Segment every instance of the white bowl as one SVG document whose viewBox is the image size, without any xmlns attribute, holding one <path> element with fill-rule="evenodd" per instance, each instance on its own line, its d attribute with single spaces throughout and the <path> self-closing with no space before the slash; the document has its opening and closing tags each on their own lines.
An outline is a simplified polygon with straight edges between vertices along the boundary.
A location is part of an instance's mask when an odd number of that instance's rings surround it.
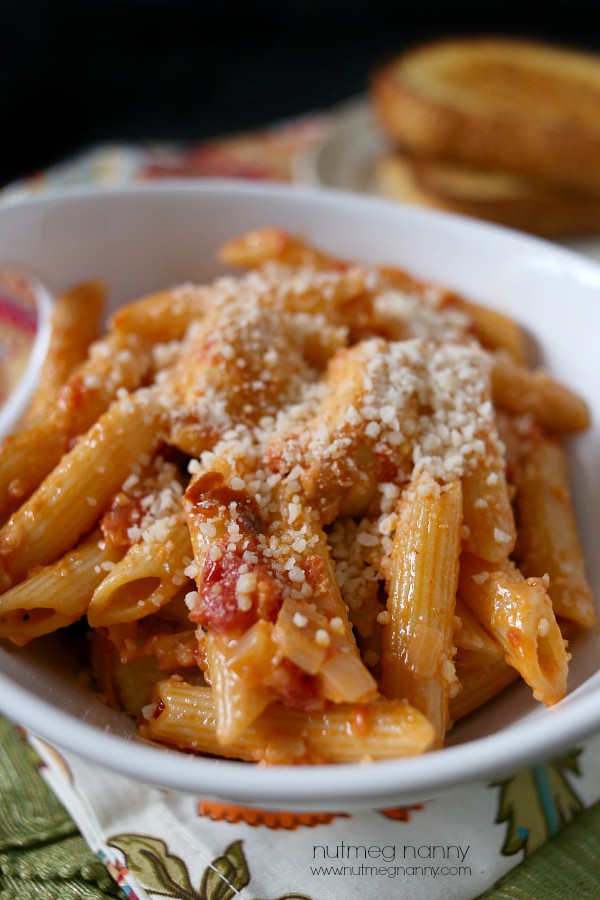
<svg viewBox="0 0 600 900">
<path fill-rule="evenodd" d="M 217 274 L 216 249 L 227 238 L 258 226 L 277 225 L 307 237 L 312 242 L 341 257 L 399 264 L 417 275 L 436 280 L 514 316 L 534 338 L 542 361 L 555 375 L 587 397 L 595 424 L 589 432 L 568 442 L 577 510 L 593 588 L 600 594 L 600 382 L 597 341 L 600 330 L 600 267 L 543 241 L 466 219 L 342 193 L 218 181 L 195 184 L 175 182 L 113 190 L 75 192 L 0 208 L 0 259 L 35 273 L 56 292 L 81 279 L 102 277 L 110 283 L 112 307 L 141 294 L 180 281 L 208 279 Z M 549 711 L 533 701 L 525 684 L 512 687 L 485 708 L 455 726 L 446 748 L 417 758 L 368 765 L 258 768 L 247 764 L 195 757 L 141 743 L 130 720 L 105 707 L 85 685 L 52 638 L 19 650 L 4 643 L 0 649 L 0 709 L 51 742 L 142 781 L 191 792 L 278 808 L 346 809 L 422 800 L 462 782 L 508 773 L 526 763 L 552 755 L 600 728 L 600 639 L 596 631 L 573 640 L 569 695 Z"/>
</svg>

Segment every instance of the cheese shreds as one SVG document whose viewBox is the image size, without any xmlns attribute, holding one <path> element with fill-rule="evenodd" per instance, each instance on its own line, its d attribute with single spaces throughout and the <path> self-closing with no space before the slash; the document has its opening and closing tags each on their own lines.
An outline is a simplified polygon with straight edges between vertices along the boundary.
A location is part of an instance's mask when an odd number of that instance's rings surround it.
<svg viewBox="0 0 600 900">
<path fill-rule="evenodd" d="M 173 293 L 181 313 L 188 304 L 197 311 L 182 339 L 155 346 L 153 355 L 159 399 L 170 420 L 168 441 L 188 454 L 187 471 L 193 482 L 214 471 L 240 500 L 224 503 L 211 515 L 197 518 L 209 563 L 217 567 L 233 553 L 241 561 L 234 592 L 239 611 L 248 612 L 256 598 L 255 566 L 263 566 L 278 586 L 282 597 L 309 603 L 316 587 L 310 561 L 330 552 L 338 587 L 351 614 L 384 620 L 379 594 L 389 578 L 398 498 L 411 473 L 424 469 L 440 484 L 459 478 L 482 458 L 490 441 L 497 441 L 492 405 L 489 400 L 490 357 L 470 335 L 470 318 L 442 305 L 439 291 L 398 290 L 377 269 L 352 265 L 332 271 L 269 264 L 240 278 L 223 277 L 207 287 L 182 286 Z M 123 487 L 140 509 L 127 531 L 130 542 L 152 546 L 168 539 L 169 531 L 182 517 L 182 480 L 171 463 L 162 463 L 151 485 L 142 470 L 132 472 Z M 194 578 L 200 588 L 204 562 L 187 561 L 174 578 Z M 347 626 L 336 616 L 328 629 L 317 630 L 315 640 L 323 645 Z M 186 604 L 193 605 L 196 596 L 188 591 Z M 254 520 L 248 532 L 249 508 Z M 324 525 L 329 549 L 324 549 Z M 301 628 L 302 613 L 294 621 Z"/>
<path fill-rule="evenodd" d="M 222 277 L 207 288 L 181 287 L 175 301 L 192 302 L 203 310 L 181 341 L 167 343 L 154 351 L 154 364 L 161 368 L 160 397 L 172 420 L 171 439 L 193 456 L 187 470 L 194 479 L 227 461 L 226 479 L 231 489 L 252 502 L 260 527 L 251 548 L 244 543 L 246 507 L 226 509 L 227 541 L 219 541 L 216 521 L 204 520 L 198 525 L 210 546 L 209 559 L 217 564 L 224 553 L 239 553 L 245 566 L 265 565 L 286 597 L 309 599 L 314 591 L 306 576 L 307 562 L 317 549 L 323 513 L 313 494 L 341 493 L 353 485 L 367 494 L 375 481 L 375 512 L 357 522 L 338 520 L 329 535 L 338 585 L 349 608 L 372 604 L 381 584 L 386 582 L 396 522 L 394 509 L 401 487 L 415 470 L 423 468 L 441 482 L 459 477 L 486 452 L 482 436 L 494 431 L 493 412 L 489 399 L 489 356 L 468 336 L 469 319 L 459 312 L 442 308 L 436 291 L 418 293 L 395 289 L 376 270 L 353 265 L 342 271 L 321 271 L 270 264 L 241 278 Z M 149 544 L 165 540 L 181 508 L 181 489 L 176 478 L 170 484 L 142 498 L 140 519 L 127 530 L 130 540 Z M 369 327 L 352 339 L 357 298 L 374 331 L 389 337 L 369 336 Z M 239 606 L 247 607 L 246 579 L 241 575 L 236 590 Z M 185 575 L 199 580 L 201 573 L 193 563 L 184 567 Z M 346 372 L 351 376 L 351 392 L 345 391 Z M 381 479 L 379 469 L 388 468 L 391 478 Z"/>
</svg>

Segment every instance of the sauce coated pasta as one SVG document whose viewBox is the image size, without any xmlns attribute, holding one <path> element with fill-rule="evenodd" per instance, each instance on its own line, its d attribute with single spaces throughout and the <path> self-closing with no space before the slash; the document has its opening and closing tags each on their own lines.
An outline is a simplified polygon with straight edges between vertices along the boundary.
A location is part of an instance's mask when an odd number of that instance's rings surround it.
<svg viewBox="0 0 600 900">
<path fill-rule="evenodd" d="M 264 763 L 336 763 L 403 757 L 443 746 L 447 728 L 520 676 L 537 699 L 550 706 L 565 696 L 569 654 L 564 636 L 595 621 L 569 491 L 560 434 L 589 426 L 586 402 L 544 372 L 527 368 L 520 329 L 508 318 L 396 269 L 337 261 L 276 229 L 262 229 L 222 247 L 222 260 L 250 271 L 200 286 L 186 284 L 139 299 L 114 313 L 108 333 L 93 342 L 83 363 L 62 338 L 50 348 L 62 383 L 42 385 L 22 428 L 4 441 L 0 457 L 0 637 L 20 645 L 87 617 L 94 677 L 106 701 L 137 717 L 143 738 L 194 752 Z M 102 285 L 95 281 L 68 293 L 80 301 L 82 330 L 70 326 L 74 344 L 90 332 L 86 301 L 96 309 Z M 58 298 L 56 321 L 66 301 Z"/>
</svg>

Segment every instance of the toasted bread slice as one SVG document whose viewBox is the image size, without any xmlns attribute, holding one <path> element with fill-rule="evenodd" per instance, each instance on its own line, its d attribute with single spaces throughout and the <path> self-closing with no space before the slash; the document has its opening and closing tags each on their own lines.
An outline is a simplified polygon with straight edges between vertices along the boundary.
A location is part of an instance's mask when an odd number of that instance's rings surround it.
<svg viewBox="0 0 600 900">
<path fill-rule="evenodd" d="M 410 156 L 399 152 L 381 158 L 375 167 L 379 190 L 385 195 L 398 200 L 473 216 L 542 236 L 554 238 L 596 233 L 600 233 L 600 199 L 596 197 L 554 192 L 543 185 L 521 176 Z"/>
<path fill-rule="evenodd" d="M 600 193 L 600 57 L 534 42 L 492 38 L 442 40 L 409 50 L 376 72 L 372 81 L 372 98 L 382 126 L 392 138 L 417 155 L 445 159 L 523 174 Z"/>
</svg>

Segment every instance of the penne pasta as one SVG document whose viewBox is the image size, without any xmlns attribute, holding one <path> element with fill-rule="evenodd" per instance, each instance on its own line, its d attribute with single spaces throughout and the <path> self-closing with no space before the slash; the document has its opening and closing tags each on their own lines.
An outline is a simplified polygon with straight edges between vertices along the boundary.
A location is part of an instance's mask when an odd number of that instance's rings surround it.
<svg viewBox="0 0 600 900">
<path fill-rule="evenodd" d="M 142 390 L 119 399 L 61 461 L 37 490 L 0 531 L 0 583 L 7 587 L 19 580 L 35 566 L 48 564 L 65 552 L 91 527 L 117 490 L 131 473 L 140 457 L 153 452 L 160 442 L 166 413 L 151 390 Z"/>
<path fill-rule="evenodd" d="M 444 488 L 436 484 L 430 476 L 422 474 L 409 485 L 400 502 L 399 519 L 394 546 L 388 603 L 388 619 L 383 630 L 382 688 L 386 697 L 405 698 L 425 714 L 435 729 L 435 745 L 441 747 L 448 722 L 448 700 L 451 688 L 456 680 L 453 662 L 453 631 L 462 517 L 461 483 L 454 482 Z"/>
<path fill-rule="evenodd" d="M 210 302 L 207 292 L 191 285 L 184 285 L 172 290 L 166 290 L 149 295 L 121 307 L 111 318 L 111 327 L 118 332 L 134 334 L 155 343 L 160 343 L 182 339 L 191 324 L 205 315 Z"/>
<path fill-rule="evenodd" d="M 460 653 L 457 657 L 457 674 L 461 688 L 450 700 L 450 717 L 453 722 L 457 721 L 480 707 L 496 696 L 503 690 L 518 679 L 519 675 L 518 671 L 506 662 L 501 660 L 478 666 L 470 665 L 462 665 Z"/>
<path fill-rule="evenodd" d="M 308 266 L 317 269 L 342 267 L 342 264 L 300 240 L 277 228 L 262 228 L 230 241 L 221 247 L 220 259 L 229 265 L 255 268 L 273 260 L 292 266 Z"/>
<path fill-rule="evenodd" d="M 212 634 L 207 634 L 205 640 L 207 663 L 207 674 L 210 682 L 215 703 L 216 735 L 219 743 L 225 744 L 233 741 L 245 731 L 262 712 L 274 697 L 274 691 L 262 685 L 249 685 L 229 664 L 232 654 L 232 650 L 226 641 Z"/>
<path fill-rule="evenodd" d="M 228 667 L 239 676 L 245 684 L 251 687 L 264 684 L 272 677 L 275 670 L 281 663 L 281 652 L 273 637 L 274 627 L 272 623 L 260 618 L 243 635 L 235 644 L 231 650 L 228 661 Z"/>
<path fill-rule="evenodd" d="M 529 413 L 542 426 L 552 431 L 561 432 L 581 431 L 589 427 L 590 419 L 588 407 L 584 400 L 574 392 L 552 378 L 543 370 L 530 370 L 512 360 L 506 353 L 497 353 L 492 371 L 492 390 L 495 403 L 501 408 L 515 414 Z"/>
<path fill-rule="evenodd" d="M 86 432 L 108 408 L 119 390 L 134 390 L 139 386 L 150 365 L 150 358 L 144 342 L 136 336 L 114 334 L 92 346 L 88 359 L 74 372 L 60 391 L 56 405 L 19 433 L 6 437 L 0 448 L 0 524 L 34 491 L 57 464 L 78 436 Z"/>
<path fill-rule="evenodd" d="M 141 729 L 144 737 L 184 749 L 252 761 L 271 763 L 344 763 L 412 756 L 431 748 L 434 730 L 423 715 L 402 701 L 381 700 L 367 707 L 352 705 L 338 705 L 323 712 L 303 713 L 277 705 L 269 706 L 257 721 L 234 741 L 222 745 L 217 736 L 214 694 L 210 689 L 191 686 L 179 681 L 168 680 L 158 683 L 155 705 L 148 710 Z"/>
<path fill-rule="evenodd" d="M 238 476 L 227 481 L 221 473 L 215 471 L 202 474 L 187 490 L 185 501 L 193 542 L 199 603 L 190 616 L 208 629 L 210 638 L 218 643 L 218 634 L 227 626 L 229 633 L 241 636 L 258 620 L 276 620 L 271 638 L 283 661 L 288 660 L 294 668 L 275 666 L 268 682 L 276 690 L 290 692 L 290 679 L 301 683 L 302 673 L 317 676 L 324 697 L 340 702 L 372 699 L 376 694 L 376 683 L 362 662 L 335 579 L 324 534 L 313 511 L 293 501 L 294 496 L 285 481 L 277 481 L 267 498 L 271 523 L 263 522 L 259 511 L 247 492 L 244 480 Z M 277 547 L 273 539 L 291 519 L 299 536 L 292 556 L 290 547 Z M 214 573 L 219 570 L 228 574 L 213 586 Z M 274 566 L 275 553 L 283 560 Z"/>
<path fill-rule="evenodd" d="M 477 467 L 468 469 L 461 479 L 463 496 L 464 546 L 467 551 L 484 559 L 498 562 L 504 560 L 514 549 L 516 538 L 516 526 L 503 464 L 499 457 L 498 442 L 494 436 L 488 436 L 485 441 L 486 455 Z"/>
<path fill-rule="evenodd" d="M 142 715 L 143 708 L 152 702 L 156 684 L 167 677 L 186 678 L 194 684 L 204 683 L 200 672 L 196 676 L 192 668 L 196 664 L 182 654 L 154 652 L 163 650 L 165 644 L 169 639 L 173 644 L 175 638 L 181 641 L 181 635 L 157 635 L 152 646 L 145 647 L 148 651 L 124 661 L 120 659 L 116 647 L 103 631 L 95 630 L 92 637 L 91 663 L 95 680 L 104 700 L 115 709 L 123 710 L 129 715 L 136 718 Z"/>
<path fill-rule="evenodd" d="M 457 659 L 463 667 L 467 667 L 467 659 L 473 665 L 480 667 L 490 664 L 497 660 L 502 660 L 504 655 L 500 644 L 488 633 L 463 601 L 457 595 L 455 611 L 455 626 L 453 636 L 454 644 L 458 650 Z"/>
<path fill-rule="evenodd" d="M 102 581 L 121 556 L 120 551 L 108 542 L 100 540 L 100 534 L 96 532 L 52 565 L 37 568 L 30 576 L 0 596 L 0 637 L 7 638 L 20 647 L 34 638 L 50 633 L 76 621 L 85 615 L 94 590 Z"/>
<path fill-rule="evenodd" d="M 570 493 L 565 453 L 557 440 L 535 433 L 525 442 L 519 462 L 515 465 L 516 505 L 520 525 L 519 552 L 521 567 L 526 576 L 540 573 L 549 575 L 550 580 L 548 588 L 555 614 L 584 628 L 590 627 L 596 621 L 593 598 L 585 573 L 583 553 L 579 539 Z"/>
<path fill-rule="evenodd" d="M 368 347 L 360 345 L 335 356 L 327 374 L 327 391 L 314 418 L 297 434 L 275 435 L 268 450 L 270 465 L 276 469 L 289 470 L 301 457 L 306 459 L 301 477 L 303 492 L 310 504 L 318 506 L 321 521 L 327 525 L 343 510 L 346 514 L 355 515 L 364 511 L 376 494 L 379 462 L 374 452 L 375 440 L 364 433 L 364 425 L 355 409 L 364 402 L 365 394 L 363 368 L 368 358 Z M 344 453 L 326 454 L 326 447 L 343 446 Z"/>
<path fill-rule="evenodd" d="M 40 375 L 38 385 L 27 412 L 26 422 L 31 422 L 40 416 L 48 416 L 57 399 L 60 390 L 77 366 L 83 363 L 89 347 L 98 337 L 102 318 L 106 288 L 102 282 L 92 281 L 77 285 L 56 299 L 51 318 L 51 331 L 49 348 Z"/>
<path fill-rule="evenodd" d="M 192 556 L 191 542 L 187 525 L 182 518 L 165 525 L 159 540 L 134 544 L 127 552 L 125 556 L 112 570 L 95 591 L 88 610 L 88 621 L 93 628 L 134 621 L 154 613 L 180 592 L 182 584 L 187 582 L 191 590 L 194 584 L 183 575 L 186 565 L 184 561 Z"/>
<path fill-rule="evenodd" d="M 593 600 L 585 576 L 563 451 L 553 434 L 585 428 L 589 418 L 584 400 L 540 370 L 526 369 L 523 335 L 516 321 L 395 268 L 340 261 L 277 228 L 264 228 L 233 240 L 222 249 L 222 260 L 251 270 L 204 285 L 184 284 L 149 294 L 115 312 L 107 335 L 91 345 L 102 287 L 98 282 L 76 287 L 57 303 L 53 343 L 33 413 L 25 428 L 0 446 L 0 637 L 19 645 L 88 616 L 93 676 L 105 701 L 137 717 L 142 737 L 187 751 L 267 764 L 355 763 L 408 756 L 442 747 L 448 727 L 520 677 L 549 706 L 564 697 L 569 656 L 562 636 L 594 622 Z"/>
<path fill-rule="evenodd" d="M 443 298 L 449 306 L 454 307 L 468 315 L 472 322 L 474 333 L 483 346 L 491 351 L 500 350 L 506 352 L 515 363 L 525 366 L 527 357 L 524 338 L 522 330 L 514 320 L 496 310 L 491 309 L 469 301 L 457 294 L 450 292 Z"/>
<path fill-rule="evenodd" d="M 526 360 L 525 344 L 522 330 L 514 320 L 500 312 L 473 302 L 450 290 L 418 280 L 405 271 L 389 266 L 381 266 L 377 268 L 384 279 L 396 288 L 419 297 L 424 301 L 431 294 L 436 303 L 443 308 L 455 309 L 467 316 L 470 327 L 483 347 L 492 350 L 505 350 L 516 362 L 524 364 Z"/>
<path fill-rule="evenodd" d="M 526 578 L 508 561 L 502 570 L 493 571 L 487 563 L 465 554 L 461 559 L 459 582 L 460 596 L 486 630 L 503 648 L 506 662 L 515 667 L 533 691 L 534 699 L 552 705 L 564 697 L 566 689 L 568 654 L 547 593 L 544 578 Z"/>
<path fill-rule="evenodd" d="M 114 625 L 100 630 L 107 638 L 121 663 L 125 664 L 149 657 L 153 657 L 160 671 L 164 673 L 191 668 L 195 671 L 205 672 L 207 668 L 205 642 L 200 640 L 196 631 L 188 622 L 179 627 L 175 626 L 163 612 L 169 607 L 164 607 L 162 611 L 150 617 L 133 622 Z"/>
</svg>

